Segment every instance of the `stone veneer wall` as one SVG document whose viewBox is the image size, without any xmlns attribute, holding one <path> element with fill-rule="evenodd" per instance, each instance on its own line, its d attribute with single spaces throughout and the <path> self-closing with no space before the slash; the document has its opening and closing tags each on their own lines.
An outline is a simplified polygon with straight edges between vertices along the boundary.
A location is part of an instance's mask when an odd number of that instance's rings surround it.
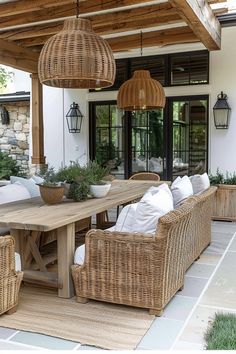
<svg viewBox="0 0 236 354">
<path fill-rule="evenodd" d="M 17 160 L 17 164 L 21 167 L 22 171 L 27 173 L 29 169 L 29 146 L 30 114 L 30 101 L 20 101 L 16 102 L 12 102 L 2 103 L 0 104 L 8 110 L 10 119 L 10 125 L 3 125 L 0 118 L 0 151 L 5 152 L 10 155 L 13 159 Z"/>
</svg>

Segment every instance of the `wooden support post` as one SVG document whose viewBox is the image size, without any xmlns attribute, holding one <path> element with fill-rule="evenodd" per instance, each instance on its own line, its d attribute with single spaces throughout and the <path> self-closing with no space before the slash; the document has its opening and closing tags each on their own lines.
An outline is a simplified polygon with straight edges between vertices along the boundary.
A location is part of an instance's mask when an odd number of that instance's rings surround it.
<svg viewBox="0 0 236 354">
<path fill-rule="evenodd" d="M 32 164 L 40 165 L 45 164 L 44 147 L 44 140 L 43 117 L 43 103 L 42 86 L 39 80 L 37 72 L 31 75 L 32 85 L 32 141 L 32 156 L 31 158 Z"/>
</svg>

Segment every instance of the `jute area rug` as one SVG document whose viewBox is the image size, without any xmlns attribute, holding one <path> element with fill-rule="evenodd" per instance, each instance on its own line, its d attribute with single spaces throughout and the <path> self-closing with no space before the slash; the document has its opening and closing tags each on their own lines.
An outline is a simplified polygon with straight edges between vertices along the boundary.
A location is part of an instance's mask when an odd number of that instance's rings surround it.
<svg viewBox="0 0 236 354">
<path fill-rule="evenodd" d="M 19 305 L 17 312 L 11 315 L 2 315 L 0 318 L 0 326 L 5 327 L 48 335 L 102 348 L 106 349 L 121 350 L 130 350 L 135 349 L 152 323 L 154 316 L 150 316 L 147 310 L 93 301 L 92 300 L 85 304 L 79 304 L 73 299 L 66 299 L 58 298 L 56 292 L 52 290 L 29 286 L 24 286 L 21 291 Z"/>
</svg>

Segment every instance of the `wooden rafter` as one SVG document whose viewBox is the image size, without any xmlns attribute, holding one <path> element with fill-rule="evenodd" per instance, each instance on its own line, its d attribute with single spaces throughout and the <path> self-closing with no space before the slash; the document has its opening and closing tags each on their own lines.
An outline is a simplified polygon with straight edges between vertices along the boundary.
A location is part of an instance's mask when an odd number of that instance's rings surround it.
<svg viewBox="0 0 236 354">
<path fill-rule="evenodd" d="M 143 47 L 147 47 L 160 46 L 170 45 L 182 43 L 190 43 L 199 41 L 195 34 L 187 27 L 179 27 L 181 28 L 176 28 L 158 31 L 146 32 L 142 33 L 142 43 Z M 141 34 L 133 34 L 135 35 L 130 35 L 119 37 L 111 38 L 107 39 L 113 51 L 116 52 L 124 51 L 132 49 L 140 48 L 141 38 Z"/>
<path fill-rule="evenodd" d="M 216 18 L 212 10 L 206 0 L 169 0 L 173 7 L 175 7 L 180 15 L 185 21 L 193 31 L 199 39 L 209 50 L 213 50 L 220 49 L 221 45 L 221 29 L 219 21 Z"/>
<path fill-rule="evenodd" d="M 91 17 L 85 16 L 92 22 L 93 28 L 99 35 L 106 34 L 115 33 L 143 28 L 145 28 L 167 24 L 177 23 L 182 21 L 176 10 L 168 3 L 162 3 L 164 4 L 153 5 L 125 10 L 112 13 L 108 15 L 106 14 L 90 16 Z M 0 38 L 11 40 L 18 40 L 40 36 L 46 36 L 55 34 L 63 27 L 63 20 L 51 23 L 12 30 L 0 33 Z M 1 27 L 1 21 L 0 23 L 0 29 Z"/>
<path fill-rule="evenodd" d="M 10 43 L 1 39 L 0 40 L 0 63 L 6 65 L 10 66 L 17 69 L 32 73 L 36 73 L 38 70 L 38 54 L 33 52 L 29 49 L 24 48 L 13 43 Z"/>
</svg>

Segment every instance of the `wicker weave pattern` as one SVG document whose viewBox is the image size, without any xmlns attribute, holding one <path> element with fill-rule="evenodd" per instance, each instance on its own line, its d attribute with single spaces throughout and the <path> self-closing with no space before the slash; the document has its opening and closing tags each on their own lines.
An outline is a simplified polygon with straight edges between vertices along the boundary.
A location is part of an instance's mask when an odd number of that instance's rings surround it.
<svg viewBox="0 0 236 354">
<path fill-rule="evenodd" d="M 4 313 L 16 306 L 18 303 L 18 297 L 20 286 L 23 276 L 23 272 L 15 272 L 14 268 L 15 270 L 14 239 L 10 236 L 0 237 L 0 314 Z"/>
<path fill-rule="evenodd" d="M 153 109 L 162 108 L 165 106 L 165 95 L 164 90 L 161 84 L 157 81 L 151 78 L 149 71 L 145 70 L 139 70 L 135 71 L 133 77 L 122 84 L 120 88 L 118 93 L 117 104 L 118 107 L 127 111 L 140 110 L 149 110 Z"/>
<path fill-rule="evenodd" d="M 91 21 L 79 18 L 65 20 L 63 28 L 60 32 L 50 38 L 45 44 L 40 54 L 38 68 L 39 78 L 41 83 L 54 87 L 73 88 L 94 88 L 107 87 L 113 85 L 115 77 L 115 62 L 113 54 L 109 44 L 92 30 Z"/>
<path fill-rule="evenodd" d="M 77 297 L 95 299 L 114 303 L 130 305 L 139 307 L 148 308 L 157 315 L 161 314 L 165 306 L 184 283 L 184 275 L 188 267 L 200 254 L 210 241 L 211 209 L 216 188 L 212 187 L 200 196 L 191 198 L 180 207 L 160 218 L 158 224 L 158 228 L 156 236 L 97 230 L 90 230 L 86 236 L 86 248 L 85 261 L 82 266 L 72 265 L 72 271 Z"/>
</svg>

